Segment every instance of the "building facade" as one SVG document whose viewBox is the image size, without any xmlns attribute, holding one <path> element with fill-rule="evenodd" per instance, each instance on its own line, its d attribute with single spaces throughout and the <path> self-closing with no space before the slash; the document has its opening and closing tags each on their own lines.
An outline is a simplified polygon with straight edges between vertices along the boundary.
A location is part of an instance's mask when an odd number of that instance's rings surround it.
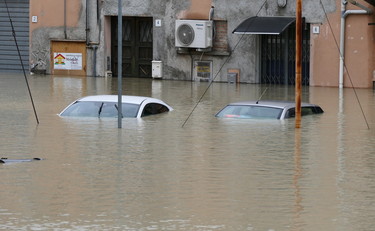
<svg viewBox="0 0 375 231">
<path fill-rule="evenodd" d="M 117 60 L 118 16 L 118 0 L 30 0 L 29 61 L 33 71 L 51 74 L 94 76 L 117 76 L 118 65 L 122 66 L 123 77 L 151 78 L 152 76 L 165 79 L 201 81 L 211 81 L 272 84 L 294 84 L 295 29 L 294 22 L 296 2 L 289 0 L 267 1 L 255 1 L 195 0 L 178 1 L 172 0 L 122 0 L 122 61 Z M 347 1 L 338 0 L 334 1 L 303 1 L 303 84 L 313 86 L 372 88 L 375 80 L 375 58 L 374 53 L 375 35 L 374 16 L 373 12 L 375 3 L 371 0 Z M 184 22 L 194 26 L 199 26 L 208 21 L 213 21 L 207 28 L 213 31 L 212 35 L 199 35 L 199 40 L 212 40 L 212 45 L 205 48 L 175 40 L 180 36 L 191 36 L 187 32 L 179 31 L 178 23 Z M 241 23 L 253 17 L 264 19 L 271 19 L 271 24 L 249 24 L 250 31 L 255 25 L 270 31 L 233 33 Z M 274 25 L 280 22 L 277 17 L 288 17 L 293 19 L 280 31 L 275 31 Z M 192 28 L 197 38 L 201 28 Z M 197 20 L 192 22 L 183 20 Z"/>
</svg>

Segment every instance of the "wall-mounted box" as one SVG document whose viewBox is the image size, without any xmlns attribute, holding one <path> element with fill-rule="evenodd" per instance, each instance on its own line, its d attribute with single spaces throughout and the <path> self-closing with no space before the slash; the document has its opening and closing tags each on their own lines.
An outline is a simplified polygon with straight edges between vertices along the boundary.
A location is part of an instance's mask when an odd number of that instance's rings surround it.
<svg viewBox="0 0 375 231">
<path fill-rule="evenodd" d="M 240 81 L 240 69 L 239 69 L 232 68 L 227 70 L 227 79 L 228 83 L 237 83 L 237 85 Z"/>
<path fill-rule="evenodd" d="M 152 60 L 152 77 L 155 78 L 162 78 L 162 61 L 158 61 L 154 60 L 153 62 Z"/>
<path fill-rule="evenodd" d="M 51 43 L 50 61 L 51 67 L 51 71 L 52 75 L 68 75 L 85 76 L 87 75 L 86 70 L 87 70 L 86 59 L 87 48 L 86 45 L 86 41 L 82 40 L 52 40 Z"/>
<path fill-rule="evenodd" d="M 313 34 L 319 34 L 320 32 L 320 27 L 318 26 L 313 26 Z"/>
</svg>

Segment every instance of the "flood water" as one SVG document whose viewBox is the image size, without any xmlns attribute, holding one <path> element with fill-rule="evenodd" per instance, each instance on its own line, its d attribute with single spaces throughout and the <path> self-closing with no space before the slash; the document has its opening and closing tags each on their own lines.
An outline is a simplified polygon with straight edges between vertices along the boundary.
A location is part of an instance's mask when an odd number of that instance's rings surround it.
<svg viewBox="0 0 375 231">
<path fill-rule="evenodd" d="M 0 165 L 0 230 L 211 230 L 298 231 L 335 230 L 346 231 L 375 229 L 375 150 L 375 95 L 373 89 L 346 89 L 311 87 L 303 87 L 303 101 L 319 104 L 324 110 L 324 114 L 302 118 L 302 128 L 295 130 L 294 119 L 282 121 L 217 119 L 213 115 L 230 101 L 255 100 L 264 92 L 263 99 L 294 100 L 294 86 L 289 86 L 215 83 L 208 87 L 208 83 L 143 79 L 123 79 L 123 94 L 151 96 L 162 99 L 173 107 L 174 111 L 141 119 L 123 119 L 121 130 L 117 126 L 117 119 L 76 119 L 60 118 L 57 114 L 72 101 L 83 96 L 97 94 L 117 94 L 117 79 L 44 76 L 32 76 L 28 78 L 36 110 L 40 122 L 38 126 L 23 75 L 0 75 L 0 156 L 18 159 L 38 157 L 44 160 Z"/>
</svg>

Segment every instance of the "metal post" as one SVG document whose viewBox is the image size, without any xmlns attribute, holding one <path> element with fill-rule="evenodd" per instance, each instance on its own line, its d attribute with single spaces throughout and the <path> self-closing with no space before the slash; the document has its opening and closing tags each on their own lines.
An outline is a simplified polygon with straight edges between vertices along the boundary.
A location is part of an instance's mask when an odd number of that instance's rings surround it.
<svg viewBox="0 0 375 231">
<path fill-rule="evenodd" d="M 118 77 L 117 75 L 118 81 L 118 128 L 122 128 L 122 0 L 118 0 Z"/>
<path fill-rule="evenodd" d="M 339 78 L 339 89 L 342 89 L 344 84 L 344 77 L 343 79 L 344 73 L 344 58 L 345 40 L 345 21 L 346 15 L 345 17 L 346 6 L 347 2 L 344 0 L 342 0 L 341 5 L 341 17 L 340 36 L 340 45 L 339 50 L 340 48 L 340 55 L 339 59 L 340 59 Z"/>
<path fill-rule="evenodd" d="M 296 70 L 295 91 L 295 104 L 296 102 L 295 111 L 295 128 L 300 128 L 301 126 L 301 92 L 302 84 L 301 80 L 302 66 L 302 0 L 297 0 L 296 3 Z"/>
</svg>

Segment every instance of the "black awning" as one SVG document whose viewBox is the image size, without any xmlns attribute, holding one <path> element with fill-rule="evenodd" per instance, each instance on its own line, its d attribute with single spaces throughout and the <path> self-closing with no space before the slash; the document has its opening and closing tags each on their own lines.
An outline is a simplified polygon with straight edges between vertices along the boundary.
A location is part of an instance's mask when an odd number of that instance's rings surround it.
<svg viewBox="0 0 375 231">
<path fill-rule="evenodd" d="M 374 6 L 375 6 L 375 0 L 365 0 L 366 2 Z"/>
<path fill-rule="evenodd" d="M 295 17 L 262 17 L 254 16 L 256 17 L 251 17 L 245 20 L 234 29 L 232 33 L 237 34 L 271 34 L 278 35 L 284 31 L 291 24 L 296 21 Z"/>
</svg>

